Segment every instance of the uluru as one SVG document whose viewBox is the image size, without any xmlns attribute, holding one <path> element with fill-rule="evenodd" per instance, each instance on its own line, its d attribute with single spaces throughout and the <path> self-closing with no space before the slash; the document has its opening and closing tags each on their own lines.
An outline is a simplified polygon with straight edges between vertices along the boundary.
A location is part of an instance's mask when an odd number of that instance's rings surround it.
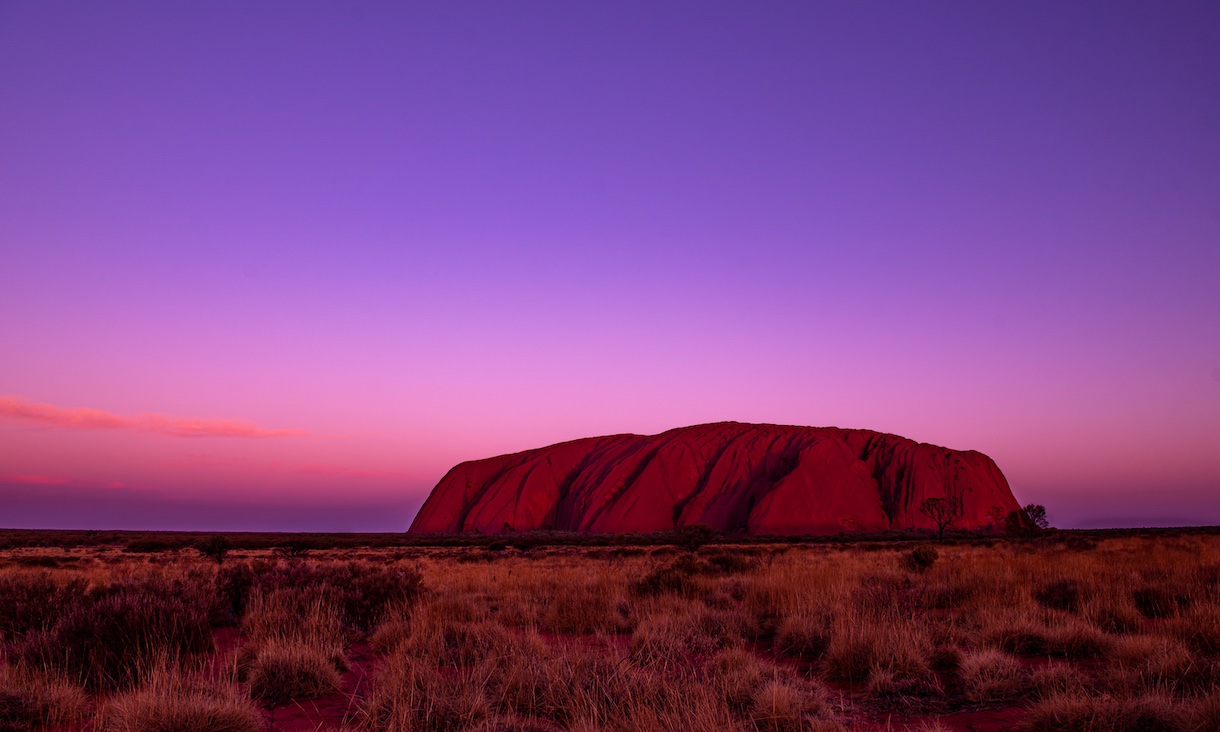
<svg viewBox="0 0 1220 732">
<path fill-rule="evenodd" d="M 703 523 L 717 531 L 768 535 L 796 535 L 936 528 L 919 508 L 930 497 L 960 501 L 961 515 L 955 527 L 972 530 L 990 525 L 997 510 L 1007 513 L 1020 507 L 994 460 L 977 451 L 959 451 L 870 430 L 725 422 L 684 427 L 649 436 L 626 434 L 580 439 L 517 453 L 461 463 L 450 470 L 435 487 L 411 524 L 410 533 L 508 533 L 548 530 L 590 533 L 652 533 Z"/>
</svg>

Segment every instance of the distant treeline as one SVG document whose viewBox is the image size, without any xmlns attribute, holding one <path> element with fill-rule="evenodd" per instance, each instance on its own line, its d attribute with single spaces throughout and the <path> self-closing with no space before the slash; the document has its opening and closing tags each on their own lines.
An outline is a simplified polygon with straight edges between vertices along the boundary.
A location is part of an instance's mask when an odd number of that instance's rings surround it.
<svg viewBox="0 0 1220 732">
<path fill-rule="evenodd" d="M 544 531 L 499 535 L 463 534 L 248 532 L 223 532 L 40 530 L 0 529 L 0 550 L 28 547 L 117 547 L 133 553 L 167 551 L 191 548 L 212 537 L 222 536 L 230 548 L 238 550 L 282 549 L 313 550 L 371 548 L 444 548 L 471 547 L 498 550 L 515 549 L 523 552 L 537 547 L 566 546 L 608 547 L 707 544 L 736 545 L 763 544 L 843 544 L 859 547 L 871 544 L 886 546 L 896 543 L 935 540 L 935 532 L 900 531 L 797 536 L 751 535 L 740 533 L 728 534 L 694 531 L 683 531 L 642 534 L 585 534 L 572 532 Z M 944 543 L 987 543 L 1001 541 L 1072 543 L 1091 542 L 1108 538 L 1143 536 L 1220 535 L 1220 527 L 1195 527 L 1075 530 L 1051 530 L 1014 534 L 991 531 L 949 531 L 944 538 Z"/>
</svg>

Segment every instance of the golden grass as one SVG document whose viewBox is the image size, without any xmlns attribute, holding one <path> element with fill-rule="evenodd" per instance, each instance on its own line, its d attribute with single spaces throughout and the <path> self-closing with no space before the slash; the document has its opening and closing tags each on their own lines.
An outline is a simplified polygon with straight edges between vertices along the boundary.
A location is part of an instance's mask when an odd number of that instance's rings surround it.
<svg viewBox="0 0 1220 732">
<path fill-rule="evenodd" d="M 342 596 L 288 583 L 254 583 L 228 622 L 239 624 L 241 639 L 231 664 L 241 681 L 205 683 L 183 671 L 160 670 L 119 696 L 90 695 L 30 660 L 45 628 L 29 613 L 0 621 L 9 665 L 0 665 L 0 724 L 23 730 L 79 717 L 96 705 L 103 730 L 152 730 L 198 718 L 203 729 L 239 729 L 252 709 L 339 690 L 351 647 L 365 643 L 382 659 L 351 724 L 363 730 L 722 730 L 859 730 L 893 712 L 931 716 L 971 710 L 1024 707 L 1028 731 L 1145 729 L 1187 732 L 1220 728 L 1220 537 L 1187 535 L 1064 543 L 943 544 L 916 562 L 912 545 L 703 548 L 697 551 L 560 547 L 490 552 L 477 548 L 361 551 L 362 566 L 420 571 L 424 589 L 417 601 L 386 607 L 376 628 L 354 624 Z M 218 568 L 191 553 L 127 554 L 105 550 L 51 567 L 0 564 L 0 578 L 51 597 L 59 586 L 90 593 L 148 585 L 150 576 L 208 595 Z M 267 551 L 229 558 L 225 571 L 251 558 L 282 569 L 290 565 Z M 332 565 L 348 558 L 340 552 L 315 551 L 306 561 Z"/>
<path fill-rule="evenodd" d="M 27 730 L 41 727 L 67 724 L 83 719 L 90 710 L 90 701 L 83 687 L 59 676 L 26 668 L 0 666 L 0 730 Z"/>
<path fill-rule="evenodd" d="M 106 732 L 165 732 L 171 730 L 190 730 L 194 732 L 258 732 L 264 728 L 262 716 L 257 708 L 244 693 L 231 684 L 193 678 L 165 668 L 149 673 L 141 687 L 108 700 L 102 707 L 97 728 Z"/>
</svg>

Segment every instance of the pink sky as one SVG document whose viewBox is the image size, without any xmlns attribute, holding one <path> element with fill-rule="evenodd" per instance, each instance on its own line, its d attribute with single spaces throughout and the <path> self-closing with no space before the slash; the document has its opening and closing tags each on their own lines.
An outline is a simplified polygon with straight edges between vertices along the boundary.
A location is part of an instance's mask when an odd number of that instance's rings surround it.
<svg viewBox="0 0 1220 732">
<path fill-rule="evenodd" d="M 454 463 L 586 436 L 727 420 L 869 428 L 993 456 L 1022 502 L 1044 503 L 1059 526 L 1220 523 L 1220 63 L 1220 47 L 1200 30 L 1220 25 L 1216 4 L 890 8 L 804 6 L 660 8 L 650 4 L 496 7 L 296 4 L 290 12 L 227 2 L 193 8 L 118 3 L 115 7 L 29 5 L 0 8 L 0 483 L 0 526 L 402 530 L 438 478 Z"/>
</svg>

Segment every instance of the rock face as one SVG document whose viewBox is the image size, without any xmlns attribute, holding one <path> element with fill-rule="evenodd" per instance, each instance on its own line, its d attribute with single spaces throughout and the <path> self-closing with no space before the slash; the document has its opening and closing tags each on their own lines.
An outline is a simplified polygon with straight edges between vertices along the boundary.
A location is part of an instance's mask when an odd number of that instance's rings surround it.
<svg viewBox="0 0 1220 732">
<path fill-rule="evenodd" d="M 675 429 L 655 436 L 619 435 L 581 439 L 519 453 L 462 463 L 451 469 L 430 494 L 411 525 L 411 533 L 509 533 L 543 529 L 595 533 L 642 533 L 666 531 L 701 522 L 723 532 L 794 535 L 936 527 L 918 508 L 926 498 L 950 497 L 961 500 L 963 512 L 955 527 L 969 529 L 990 525 L 995 508 L 1008 512 L 1019 507 L 1001 471 L 988 456 L 972 451 L 956 451 L 892 435 L 864 430 L 730 423 L 718 423 Z"/>
</svg>

